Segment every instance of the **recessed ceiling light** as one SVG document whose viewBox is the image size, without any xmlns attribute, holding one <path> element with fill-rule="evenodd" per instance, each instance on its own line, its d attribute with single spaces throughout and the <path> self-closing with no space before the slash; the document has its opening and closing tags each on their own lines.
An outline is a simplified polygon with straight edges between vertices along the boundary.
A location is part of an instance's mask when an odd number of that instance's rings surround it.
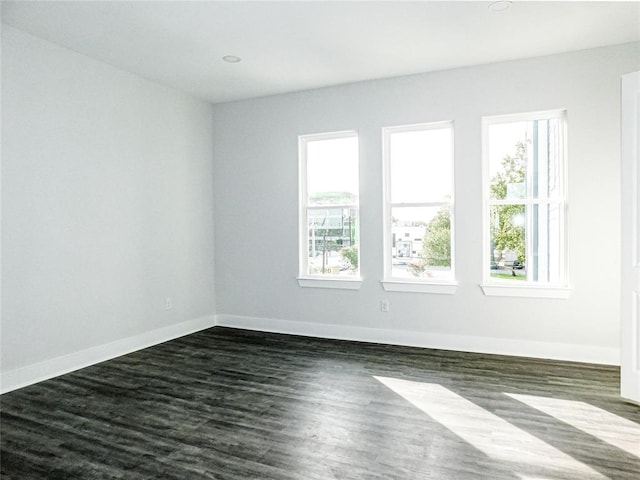
<svg viewBox="0 0 640 480">
<path fill-rule="evenodd" d="M 510 9 L 512 5 L 512 1 L 506 0 L 499 0 L 492 3 L 488 7 L 490 11 L 495 12 L 502 12 L 506 11 Z"/>
<path fill-rule="evenodd" d="M 239 57 L 234 55 L 226 55 L 222 57 L 222 60 L 228 63 L 238 63 L 242 61 L 243 60 Z"/>
</svg>

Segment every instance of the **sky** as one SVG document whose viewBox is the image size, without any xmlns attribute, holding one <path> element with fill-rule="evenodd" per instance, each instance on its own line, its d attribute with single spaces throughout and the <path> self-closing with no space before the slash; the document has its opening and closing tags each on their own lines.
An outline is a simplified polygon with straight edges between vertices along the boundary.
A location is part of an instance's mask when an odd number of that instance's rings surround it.
<svg viewBox="0 0 640 480">
<path fill-rule="evenodd" d="M 502 160 L 507 156 L 514 156 L 516 152 L 516 142 L 525 142 L 527 138 L 531 138 L 531 122 L 527 121 L 519 121 L 515 122 L 494 124 L 490 125 L 488 131 L 489 153 L 489 175 L 492 179 L 496 173 L 502 169 Z"/>
<path fill-rule="evenodd" d="M 453 196 L 453 130 L 448 127 L 413 131 L 397 131 L 390 134 L 391 173 L 391 202 L 396 203 L 409 203 L 445 201 Z M 308 195 L 322 192 L 348 192 L 358 195 L 359 175 L 359 152 L 357 135 L 340 138 L 316 140 L 307 142 L 307 155 Z M 514 155 L 516 142 L 525 140 L 530 122 L 515 122 L 490 125 L 488 132 L 489 147 L 489 173 L 492 178 L 501 168 L 502 159 L 507 155 Z"/>
<path fill-rule="evenodd" d="M 452 197 L 453 189 L 453 154 L 452 129 L 448 126 L 444 128 L 402 132 L 393 132 L 390 137 L 390 146 L 391 168 L 390 176 L 391 184 L 391 203 L 408 203 L 446 201 Z"/>
<path fill-rule="evenodd" d="M 359 175 L 358 158 L 359 160 L 358 137 L 348 137 L 307 142 L 307 188 L 309 196 L 321 192 L 350 192 L 358 197 Z"/>
</svg>

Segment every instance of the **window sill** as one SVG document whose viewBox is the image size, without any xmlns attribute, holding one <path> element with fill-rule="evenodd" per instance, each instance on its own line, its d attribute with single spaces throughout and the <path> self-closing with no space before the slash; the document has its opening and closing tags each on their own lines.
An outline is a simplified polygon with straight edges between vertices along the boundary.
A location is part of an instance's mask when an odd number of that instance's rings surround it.
<svg viewBox="0 0 640 480">
<path fill-rule="evenodd" d="M 492 283 L 486 283 L 480 285 L 483 291 L 486 296 L 520 297 L 539 298 L 566 299 L 570 296 L 571 289 L 566 287 L 533 285 L 532 284 L 524 285 L 507 285 Z"/>
<path fill-rule="evenodd" d="M 454 294 L 457 289 L 457 282 L 453 281 L 427 282 L 416 282 L 401 280 L 383 280 L 381 283 L 385 291 L 390 291 L 416 293 Z"/>
<path fill-rule="evenodd" d="M 352 278 L 345 278 L 331 277 L 327 278 L 313 277 L 297 277 L 297 280 L 300 287 L 311 288 L 347 289 L 350 290 L 360 290 L 362 283 L 362 279 L 358 277 Z"/>
</svg>

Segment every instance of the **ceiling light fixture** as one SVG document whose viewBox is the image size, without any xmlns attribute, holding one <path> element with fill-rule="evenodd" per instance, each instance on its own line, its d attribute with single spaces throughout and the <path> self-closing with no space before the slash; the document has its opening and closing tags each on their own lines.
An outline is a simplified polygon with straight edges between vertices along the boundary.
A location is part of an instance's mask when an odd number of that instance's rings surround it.
<svg viewBox="0 0 640 480">
<path fill-rule="evenodd" d="M 512 5 L 512 1 L 506 0 L 499 0 L 490 4 L 488 8 L 492 12 L 499 13 L 497 12 L 502 12 L 506 11 L 510 9 Z"/>
<path fill-rule="evenodd" d="M 243 60 L 239 57 L 234 55 L 226 55 L 222 57 L 222 60 L 228 63 L 239 63 Z"/>
</svg>

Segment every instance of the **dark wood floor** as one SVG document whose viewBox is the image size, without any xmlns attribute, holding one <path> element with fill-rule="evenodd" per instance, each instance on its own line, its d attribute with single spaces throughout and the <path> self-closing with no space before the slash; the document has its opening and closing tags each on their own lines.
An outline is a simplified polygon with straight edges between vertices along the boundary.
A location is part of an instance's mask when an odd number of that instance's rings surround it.
<svg viewBox="0 0 640 480">
<path fill-rule="evenodd" d="M 217 327 L 1 396 L 1 478 L 12 479 L 322 479 L 514 479 L 640 479 L 640 408 L 618 399 L 619 369 L 611 367 L 346 342 L 233 330 Z"/>
</svg>

